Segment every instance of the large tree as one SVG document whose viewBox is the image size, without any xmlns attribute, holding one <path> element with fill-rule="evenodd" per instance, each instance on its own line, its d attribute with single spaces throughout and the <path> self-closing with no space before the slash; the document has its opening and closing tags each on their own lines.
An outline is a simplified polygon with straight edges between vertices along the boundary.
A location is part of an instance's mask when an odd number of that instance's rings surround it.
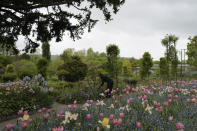
<svg viewBox="0 0 197 131">
<path fill-rule="evenodd" d="M 62 40 L 64 32 L 68 31 L 69 35 L 73 40 L 81 38 L 81 36 L 84 32 L 85 29 L 91 30 L 94 26 L 98 20 L 92 18 L 93 14 L 93 10 L 100 10 L 104 16 L 104 20 L 108 21 L 112 20 L 111 15 L 117 13 L 120 7 L 120 6 L 124 4 L 125 0 L 8 0 L 0 0 L 0 36 L 6 36 L 10 38 L 14 38 L 13 41 L 17 40 L 19 35 L 22 35 L 26 37 L 27 43 L 26 48 L 25 46 L 25 51 L 35 52 L 35 50 L 39 45 L 37 41 L 46 42 L 44 41 L 49 41 L 53 38 L 55 38 L 57 42 Z M 32 39 L 33 36 L 36 39 Z"/>
</svg>

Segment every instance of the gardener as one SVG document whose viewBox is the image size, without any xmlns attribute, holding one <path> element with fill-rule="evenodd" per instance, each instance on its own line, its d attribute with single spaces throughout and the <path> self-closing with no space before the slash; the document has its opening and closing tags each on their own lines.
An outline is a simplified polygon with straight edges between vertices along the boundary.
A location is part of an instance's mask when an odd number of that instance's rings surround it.
<svg viewBox="0 0 197 131">
<path fill-rule="evenodd" d="M 113 80 L 105 75 L 104 75 L 100 73 L 99 76 L 100 77 L 102 82 L 100 86 L 100 87 L 104 85 L 105 81 L 107 84 L 107 88 L 108 92 L 107 93 L 107 97 L 110 97 L 111 96 L 111 92 L 113 87 Z"/>
</svg>

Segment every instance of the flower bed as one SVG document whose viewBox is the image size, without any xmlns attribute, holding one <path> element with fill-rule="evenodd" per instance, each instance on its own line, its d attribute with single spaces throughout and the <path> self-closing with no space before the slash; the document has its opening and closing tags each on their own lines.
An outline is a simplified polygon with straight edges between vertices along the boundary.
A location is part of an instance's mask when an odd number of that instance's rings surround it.
<svg viewBox="0 0 197 131">
<path fill-rule="evenodd" d="M 44 106 L 48 106 L 52 104 L 52 98 L 49 94 L 51 93 L 45 88 L 44 88 L 46 85 L 47 84 L 42 76 L 38 75 L 32 80 L 28 77 L 24 77 L 23 81 L 19 82 L 9 83 L 0 84 L 0 117 L 0 121 L 9 117 L 13 115 L 16 115 L 19 109 L 20 110 L 21 109 L 30 111 L 35 110 Z"/>
<path fill-rule="evenodd" d="M 122 93 L 118 95 L 115 94 L 119 89 L 114 90 L 112 98 L 103 101 L 101 100 L 94 101 L 89 99 L 85 104 L 81 106 L 77 106 L 77 101 L 74 101 L 73 105 L 68 105 L 64 111 L 60 111 L 58 112 L 49 110 L 45 108 L 39 109 L 38 112 L 40 115 L 32 120 L 32 119 L 28 117 L 28 113 L 21 111 L 20 116 L 21 117 L 16 125 L 8 125 L 3 129 L 12 130 L 24 130 L 49 131 L 67 131 L 72 130 L 85 131 L 89 130 L 94 131 L 111 130 L 115 131 L 138 130 L 143 131 L 156 130 L 160 131 L 165 130 L 170 130 L 168 131 L 176 130 L 195 131 L 197 128 L 197 92 L 196 88 L 197 84 L 196 81 L 187 82 L 183 82 L 179 81 L 177 85 L 173 82 L 170 86 L 162 86 L 158 84 L 154 84 L 149 86 L 139 86 L 135 88 L 131 88 L 127 86 L 121 91 Z M 99 94 L 102 96 L 104 94 Z"/>
</svg>

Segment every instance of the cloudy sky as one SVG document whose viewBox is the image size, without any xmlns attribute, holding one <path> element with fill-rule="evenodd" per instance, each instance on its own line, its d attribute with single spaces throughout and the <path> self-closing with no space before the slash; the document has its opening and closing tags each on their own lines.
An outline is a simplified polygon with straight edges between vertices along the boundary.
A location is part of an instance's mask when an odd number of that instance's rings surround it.
<svg viewBox="0 0 197 131">
<path fill-rule="evenodd" d="M 145 51 L 150 52 L 154 60 L 157 60 L 164 55 L 165 48 L 161 44 L 161 39 L 167 34 L 174 34 L 180 38 L 177 44 L 177 49 L 185 49 L 188 41 L 188 37 L 191 36 L 197 35 L 197 16 L 196 18 L 197 10 L 197 0 L 126 0 L 126 3 L 123 5 L 118 14 L 113 17 L 114 20 L 106 24 L 101 20 L 93 29 L 91 33 L 85 33 L 81 40 L 73 41 L 67 36 L 65 36 L 63 41 L 58 43 L 54 41 L 50 42 L 51 46 L 51 53 L 55 55 L 60 54 L 67 48 L 75 48 L 76 50 L 87 49 L 91 47 L 94 51 L 104 52 L 107 45 L 113 43 L 119 46 L 120 50 L 120 56 L 125 57 L 130 57 L 141 58 L 141 57 Z M 102 18 L 99 14 L 95 13 L 95 17 L 102 19 Z M 18 45 L 21 44 L 19 40 Z"/>
</svg>

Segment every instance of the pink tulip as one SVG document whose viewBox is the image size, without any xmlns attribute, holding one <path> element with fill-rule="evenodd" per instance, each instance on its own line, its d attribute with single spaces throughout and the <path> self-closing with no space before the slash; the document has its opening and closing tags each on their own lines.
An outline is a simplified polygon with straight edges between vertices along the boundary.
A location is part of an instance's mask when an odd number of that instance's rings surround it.
<svg viewBox="0 0 197 131">
<path fill-rule="evenodd" d="M 175 95 L 174 98 L 175 100 L 178 99 L 178 95 Z"/>
<path fill-rule="evenodd" d="M 168 97 L 170 100 L 172 98 L 172 94 L 169 94 Z"/>
<path fill-rule="evenodd" d="M 89 114 L 87 114 L 86 117 L 87 120 L 90 120 L 91 119 L 91 115 Z"/>
<path fill-rule="evenodd" d="M 22 123 L 22 128 L 25 128 L 23 129 L 27 128 L 27 123 L 25 122 Z"/>
<path fill-rule="evenodd" d="M 19 110 L 18 113 L 18 115 L 23 115 L 23 111 L 21 110 Z"/>
<path fill-rule="evenodd" d="M 129 99 L 130 104 L 133 100 L 132 98 L 129 98 Z"/>
<path fill-rule="evenodd" d="M 116 100 L 115 99 L 114 104 L 118 104 L 118 101 Z"/>
<path fill-rule="evenodd" d="M 28 115 L 28 111 L 24 111 L 24 115 Z"/>
<path fill-rule="evenodd" d="M 165 102 L 163 103 L 164 107 L 168 107 L 168 102 Z"/>
<path fill-rule="evenodd" d="M 49 116 L 49 113 L 48 113 L 44 115 L 44 119 L 47 120 L 48 120 Z"/>
<path fill-rule="evenodd" d="M 42 110 L 40 108 L 37 112 L 40 114 L 41 112 L 42 114 Z"/>
<path fill-rule="evenodd" d="M 74 107 L 72 108 L 77 109 L 77 105 L 76 104 L 72 106 Z"/>
<path fill-rule="evenodd" d="M 113 120 L 114 115 L 112 114 L 110 114 L 109 119 L 109 120 Z"/>
<path fill-rule="evenodd" d="M 121 94 L 118 96 L 121 98 L 124 96 Z"/>
<path fill-rule="evenodd" d="M 112 125 L 117 125 L 118 124 L 118 120 L 117 119 L 113 119 L 112 123 L 114 124 Z"/>
<path fill-rule="evenodd" d="M 173 117 L 171 115 L 169 118 L 168 116 L 168 121 L 172 121 L 173 119 Z"/>
<path fill-rule="evenodd" d="M 43 107 L 42 110 L 43 112 L 47 110 L 47 108 Z"/>
<path fill-rule="evenodd" d="M 12 129 L 13 127 L 13 125 L 11 124 L 7 124 L 6 126 L 6 130 L 8 131 Z"/>
<path fill-rule="evenodd" d="M 160 107 L 162 106 L 158 107 L 157 106 L 156 111 L 161 112 L 162 112 L 162 107 Z"/>
<path fill-rule="evenodd" d="M 169 105 L 172 101 L 172 99 L 169 99 L 168 102 Z"/>
<path fill-rule="evenodd" d="M 52 111 L 49 109 L 46 111 L 49 113 Z"/>
<path fill-rule="evenodd" d="M 184 129 L 184 125 L 181 123 L 177 123 L 176 125 L 176 129 L 179 130 L 180 130 Z"/>
<path fill-rule="evenodd" d="M 100 113 L 99 117 L 100 116 L 101 119 L 103 117 L 103 113 Z"/>
<path fill-rule="evenodd" d="M 122 124 L 122 119 L 118 119 L 118 120 L 117 124 L 120 125 Z"/>
<path fill-rule="evenodd" d="M 124 117 L 124 113 L 120 113 L 120 118 L 123 118 Z"/>
<path fill-rule="evenodd" d="M 72 103 L 77 104 L 77 101 L 76 100 Z"/>
<path fill-rule="evenodd" d="M 58 118 L 62 117 L 62 114 L 59 114 L 59 113 L 55 116 Z"/>
<path fill-rule="evenodd" d="M 30 123 L 32 123 L 32 119 L 31 118 L 27 121 Z"/>
<path fill-rule="evenodd" d="M 142 124 L 141 126 L 141 122 L 136 122 L 136 126 L 137 128 L 141 128 Z"/>
<path fill-rule="evenodd" d="M 129 95 L 129 91 L 126 91 L 126 94 Z"/>
<path fill-rule="evenodd" d="M 68 105 L 68 110 L 71 110 L 72 109 L 72 105 Z"/>
</svg>

